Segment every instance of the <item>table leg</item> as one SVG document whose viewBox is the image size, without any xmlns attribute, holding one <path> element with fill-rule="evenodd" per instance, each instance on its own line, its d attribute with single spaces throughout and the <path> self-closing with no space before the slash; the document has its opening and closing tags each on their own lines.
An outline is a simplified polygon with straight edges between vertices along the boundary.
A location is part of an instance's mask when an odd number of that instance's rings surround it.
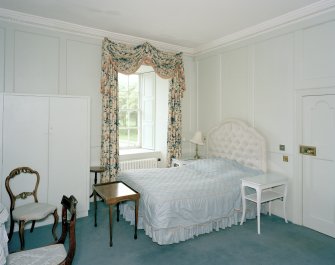
<svg viewBox="0 0 335 265">
<path fill-rule="evenodd" d="M 259 189 L 256 190 L 257 194 L 257 229 L 259 235 L 260 233 L 260 217 L 261 201 L 261 190 Z"/>
<path fill-rule="evenodd" d="M 94 217 L 95 222 L 94 224 L 96 228 L 97 225 L 97 204 L 96 195 L 97 195 L 95 190 L 93 191 L 94 199 Z"/>
<path fill-rule="evenodd" d="M 110 232 L 110 246 L 111 248 L 113 244 L 112 239 L 112 205 L 109 205 L 109 224 L 110 228 L 109 226 Z"/>
<path fill-rule="evenodd" d="M 119 204 L 121 203 L 117 203 L 117 222 L 119 222 L 119 211 L 120 213 L 119 208 Z"/>
<path fill-rule="evenodd" d="M 241 188 L 242 202 L 242 215 L 240 223 L 240 225 L 242 225 L 245 219 L 246 207 L 245 191 L 245 188 L 242 184 Z"/>
<path fill-rule="evenodd" d="M 138 212 L 139 200 L 137 200 L 139 199 L 135 200 L 135 226 L 134 239 L 137 239 L 137 233 L 138 217 Z"/>
</svg>

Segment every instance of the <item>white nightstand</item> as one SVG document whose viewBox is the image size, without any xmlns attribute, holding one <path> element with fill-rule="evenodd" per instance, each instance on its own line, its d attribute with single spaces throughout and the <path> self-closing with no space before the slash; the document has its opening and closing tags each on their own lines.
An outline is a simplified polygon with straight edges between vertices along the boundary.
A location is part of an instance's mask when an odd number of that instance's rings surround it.
<svg viewBox="0 0 335 265">
<path fill-rule="evenodd" d="M 277 173 L 267 173 L 259 176 L 243 178 L 242 181 L 242 188 L 241 186 L 242 196 L 243 212 L 240 225 L 242 225 L 245 219 L 246 205 L 246 199 L 257 203 L 257 222 L 258 234 L 260 234 L 260 209 L 262 203 L 269 202 L 269 213 L 271 216 L 271 201 L 279 199 L 283 199 L 283 212 L 285 221 L 287 224 L 286 211 L 286 200 L 288 183 L 288 179 L 284 176 Z M 252 194 L 246 195 L 245 192 L 245 187 L 250 187 L 256 190 L 256 192 Z M 279 186 L 283 186 L 285 191 L 279 192 L 271 189 Z"/>
<path fill-rule="evenodd" d="M 172 167 L 177 167 L 181 166 L 186 165 L 196 160 L 192 159 L 179 159 L 173 158 L 172 161 Z"/>
</svg>

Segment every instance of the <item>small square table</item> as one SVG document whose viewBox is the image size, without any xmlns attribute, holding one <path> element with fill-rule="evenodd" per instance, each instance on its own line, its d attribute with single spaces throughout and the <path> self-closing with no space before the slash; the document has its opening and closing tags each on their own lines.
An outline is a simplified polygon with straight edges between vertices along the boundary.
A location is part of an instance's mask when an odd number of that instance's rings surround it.
<svg viewBox="0 0 335 265">
<path fill-rule="evenodd" d="M 133 200 L 135 203 L 135 226 L 134 239 L 137 239 L 138 210 L 140 194 L 129 186 L 121 181 L 117 181 L 113 182 L 106 183 L 93 185 L 94 202 L 95 214 L 95 228 L 97 225 L 97 202 L 96 198 L 98 194 L 109 207 L 109 212 L 110 246 L 114 245 L 113 244 L 112 239 L 112 206 L 116 204 L 117 206 L 117 221 L 119 221 L 119 203 L 124 201 Z"/>
</svg>

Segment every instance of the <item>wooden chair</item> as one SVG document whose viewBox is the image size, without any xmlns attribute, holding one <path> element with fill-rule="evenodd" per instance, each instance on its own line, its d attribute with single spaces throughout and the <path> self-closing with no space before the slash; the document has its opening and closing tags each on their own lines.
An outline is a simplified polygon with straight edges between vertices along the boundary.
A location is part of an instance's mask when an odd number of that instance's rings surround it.
<svg viewBox="0 0 335 265">
<path fill-rule="evenodd" d="M 76 246 L 75 230 L 76 218 L 76 209 L 77 201 L 74 196 L 70 196 L 69 198 L 64 195 L 61 202 L 63 206 L 62 211 L 62 233 L 60 239 L 56 243 L 43 247 L 29 250 L 21 251 L 14 253 L 8 255 L 7 261 L 7 265 L 30 265 L 34 264 L 53 265 L 71 265 L 74 257 Z M 69 232 L 69 245 L 67 253 L 64 244 L 68 230 Z M 70 218 L 68 221 L 68 211 L 70 214 Z"/>
<path fill-rule="evenodd" d="M 11 240 L 13 233 L 14 226 L 14 222 L 19 222 L 19 233 L 21 246 L 21 250 L 23 250 L 25 245 L 24 236 L 24 227 L 27 222 L 32 221 L 30 232 L 33 232 L 35 226 L 35 222 L 43 219 L 47 217 L 48 215 L 53 214 L 54 218 L 54 224 L 52 229 L 52 233 L 56 242 L 57 239 L 56 233 L 56 229 L 58 222 L 59 218 L 57 212 L 57 207 L 46 203 L 39 203 L 37 197 L 37 192 L 40 180 L 40 176 L 38 172 L 28 167 L 20 167 L 11 171 L 5 182 L 6 189 L 9 195 L 11 203 L 10 208 L 10 215 L 11 219 L 10 224 L 10 231 L 8 235 L 9 241 Z M 17 195 L 14 195 L 10 186 L 10 181 L 15 177 L 23 173 L 26 175 L 31 177 L 35 175 L 35 186 L 33 192 L 22 192 Z M 29 196 L 34 196 L 34 202 L 25 204 L 21 206 L 15 207 L 16 201 L 17 199 L 21 199 L 25 200 Z"/>
</svg>

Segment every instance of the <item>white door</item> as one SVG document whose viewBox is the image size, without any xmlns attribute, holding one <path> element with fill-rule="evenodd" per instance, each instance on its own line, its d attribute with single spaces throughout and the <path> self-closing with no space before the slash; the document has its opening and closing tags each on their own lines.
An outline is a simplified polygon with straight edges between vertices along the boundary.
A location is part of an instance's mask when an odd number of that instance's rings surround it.
<svg viewBox="0 0 335 265">
<path fill-rule="evenodd" d="M 60 206 L 60 202 L 63 195 L 69 196 L 74 195 L 78 201 L 77 212 L 79 216 L 87 214 L 89 206 L 89 150 L 90 146 L 89 131 L 89 98 L 83 97 L 52 97 L 50 100 L 50 116 L 49 155 L 49 187 L 48 202 Z"/>
<path fill-rule="evenodd" d="M 303 225 L 331 236 L 335 238 L 335 150 L 335 95 L 322 95 L 318 96 L 303 96 L 303 130 L 302 134 L 303 140 L 303 145 L 312 146 L 316 147 L 316 156 L 304 155 L 302 160 L 303 166 Z"/>
<path fill-rule="evenodd" d="M 3 93 L 0 93 L 0 173 L 2 177 L 2 137 L 3 127 L 2 128 L 3 122 Z M 5 186 L 4 181 L 5 183 L 5 178 L 4 180 L 3 176 L 0 181 L 0 185 L 1 187 Z M 2 198 L 2 191 L 0 188 L 0 198 Z"/>
<path fill-rule="evenodd" d="M 11 170 L 17 167 L 27 166 L 39 172 L 40 176 L 40 182 L 38 190 L 38 198 L 40 202 L 47 202 L 48 172 L 48 124 L 49 114 L 48 110 L 49 100 L 47 97 L 16 95 L 4 95 L 3 124 L 3 169 L 2 173 L 3 183 Z M 32 191 L 34 186 L 32 180 L 25 177 L 23 173 L 12 180 L 13 191 L 17 193 L 24 191 Z M 2 185 L 2 201 L 6 206 L 10 205 L 9 197 L 4 185 Z M 22 200 L 18 200 L 18 205 L 22 204 Z"/>
</svg>

